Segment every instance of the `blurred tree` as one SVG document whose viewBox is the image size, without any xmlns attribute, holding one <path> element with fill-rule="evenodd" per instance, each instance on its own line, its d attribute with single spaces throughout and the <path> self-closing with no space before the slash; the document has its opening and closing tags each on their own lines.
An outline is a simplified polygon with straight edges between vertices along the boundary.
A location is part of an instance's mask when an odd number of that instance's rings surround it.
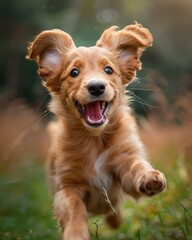
<svg viewBox="0 0 192 240">
<path fill-rule="evenodd" d="M 12 1 L 0 0 L 0 29 L 1 33 L 0 44 L 0 89 L 1 93 L 13 92 L 15 97 L 23 97 L 31 101 L 38 99 L 42 99 L 42 93 L 43 89 L 40 84 L 38 76 L 34 74 L 37 68 L 35 63 L 30 63 L 25 60 L 26 50 L 28 43 L 42 30 L 54 28 L 60 28 L 72 35 L 77 46 L 82 45 L 89 46 L 94 44 L 104 29 L 112 25 L 117 25 L 122 27 L 135 21 L 141 22 L 144 26 L 149 28 L 154 37 L 154 46 L 144 53 L 143 60 L 143 66 L 144 70 L 138 74 L 139 79 L 150 87 L 148 83 L 154 81 L 161 86 L 161 79 L 166 79 L 169 84 L 162 86 L 170 101 L 174 101 L 174 99 L 181 89 L 186 91 L 192 87 L 180 87 L 184 84 L 187 86 L 191 84 L 192 80 L 192 69 L 191 65 L 192 59 L 192 46 L 190 40 L 192 37 L 192 21 L 191 16 L 192 8 L 192 4 L 191 0 L 153 0 L 155 1 L 147 0 L 118 0 L 60 0 L 56 1 L 52 0 L 22 0 Z M 150 102 L 154 95 L 150 92 L 138 91 L 139 96 Z M 132 86 L 138 89 L 144 85 L 137 84 Z"/>
<path fill-rule="evenodd" d="M 151 4 L 149 14 L 147 18 L 148 23 L 152 23 L 151 26 L 151 30 L 154 35 L 154 42 L 153 51 L 157 54 L 155 61 L 156 66 L 166 79 L 168 83 L 164 91 L 170 103 L 170 104 L 174 104 L 176 99 L 181 94 L 181 89 L 183 89 L 183 85 L 186 85 L 185 90 L 190 91 L 192 85 L 192 46 L 190 40 L 192 37 L 192 19 L 191 15 L 192 11 L 192 0 L 172 0 L 168 1 L 164 0 L 156 0 Z M 191 81 L 185 81 L 184 79 L 186 75 L 191 79 Z"/>
<path fill-rule="evenodd" d="M 30 100 L 35 97 L 34 90 L 35 92 L 34 83 L 34 65 L 29 66 L 25 61 L 26 49 L 28 44 L 28 40 L 32 40 L 32 36 L 34 37 L 39 31 L 45 29 L 49 28 L 54 27 L 54 22 L 51 16 L 60 10 L 67 6 L 69 1 L 57 1 L 57 5 L 54 4 L 54 1 L 50 0 L 49 1 L 43 0 L 35 0 L 22 1 L 24 0 L 11 1 L 1 0 L 0 5 L 0 30 L 2 34 L 0 42 L 0 52 L 1 56 L 0 61 L 0 76 L 1 82 L 0 87 L 8 91 L 16 97 L 24 97 Z"/>
<path fill-rule="evenodd" d="M 34 1 L 25 1 L 20 0 L 16 1 L 1 1 L 0 6 L 0 30 L 3 35 L 1 39 L 0 50 L 1 53 L 0 66 L 1 79 L 3 79 L 4 86 L 9 90 L 14 90 L 14 95 L 18 96 L 20 86 L 19 82 L 20 74 L 23 70 L 20 64 L 20 56 L 23 55 L 24 57 L 24 46 L 26 46 L 26 40 L 30 33 L 39 29 L 39 25 L 37 21 L 33 21 L 37 16 L 37 12 L 35 11 L 37 6 Z"/>
</svg>

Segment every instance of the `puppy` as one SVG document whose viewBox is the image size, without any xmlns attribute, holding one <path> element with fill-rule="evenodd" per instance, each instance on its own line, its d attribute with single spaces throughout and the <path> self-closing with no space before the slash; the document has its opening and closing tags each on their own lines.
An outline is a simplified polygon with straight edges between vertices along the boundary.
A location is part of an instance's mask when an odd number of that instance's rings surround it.
<svg viewBox="0 0 192 240">
<path fill-rule="evenodd" d="M 115 228 L 121 224 L 122 219 L 120 207 L 122 200 L 122 194 L 127 194 L 137 199 L 143 196 L 150 196 L 162 192 L 166 186 L 165 176 L 159 171 L 154 169 L 147 160 L 144 148 L 139 138 L 136 125 L 129 106 L 129 99 L 126 95 L 125 86 L 131 83 L 141 66 L 140 58 L 143 51 L 152 44 L 152 36 L 148 30 L 136 22 L 135 24 L 127 26 L 120 31 L 115 25 L 104 31 L 94 47 L 76 47 L 70 35 L 58 29 L 42 31 L 28 47 L 28 59 L 35 60 L 38 64 L 38 73 L 43 80 L 43 84 L 51 94 L 52 98 L 49 108 L 57 117 L 58 121 L 48 126 L 52 136 L 52 143 L 48 165 L 48 175 L 54 198 L 54 207 L 55 213 L 62 230 L 62 239 L 69 240 L 89 240 L 89 233 L 87 223 L 87 213 L 104 214 L 109 225 Z"/>
</svg>

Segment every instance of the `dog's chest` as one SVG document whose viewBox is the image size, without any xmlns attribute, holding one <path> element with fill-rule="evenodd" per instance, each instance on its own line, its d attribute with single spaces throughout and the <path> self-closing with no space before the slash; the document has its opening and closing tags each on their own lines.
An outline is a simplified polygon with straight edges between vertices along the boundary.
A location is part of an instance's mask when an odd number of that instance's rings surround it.
<svg viewBox="0 0 192 240">
<path fill-rule="evenodd" d="M 111 174 L 107 172 L 106 167 L 106 162 L 108 157 L 109 151 L 110 150 L 105 150 L 107 151 L 102 152 L 97 158 L 95 162 L 93 168 L 94 166 L 94 173 L 92 177 L 90 179 L 90 184 L 97 188 L 101 190 L 105 189 L 109 189 L 112 183 L 112 178 Z"/>
</svg>

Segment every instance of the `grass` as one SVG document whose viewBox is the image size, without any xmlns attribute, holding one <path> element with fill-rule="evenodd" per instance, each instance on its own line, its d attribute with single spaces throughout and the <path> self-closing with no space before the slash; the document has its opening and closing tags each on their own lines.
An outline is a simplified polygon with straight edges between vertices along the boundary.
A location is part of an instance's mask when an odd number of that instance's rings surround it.
<svg viewBox="0 0 192 240">
<path fill-rule="evenodd" d="M 156 239 L 161 240 L 171 239 L 186 240 L 192 239 L 192 189 L 190 185 L 185 182 L 180 173 L 180 164 L 176 164 L 167 174 L 169 186 L 166 192 L 158 196 L 140 201 L 136 203 L 130 200 L 126 201 L 124 208 L 125 221 L 119 230 L 113 231 L 106 226 L 102 217 L 103 216 L 99 216 L 89 219 L 89 224 L 92 240 L 150 240 Z M 52 213 L 52 199 L 48 191 L 44 171 L 42 164 L 37 163 L 32 159 L 15 165 L 13 164 L 9 172 L 0 173 L 0 239 L 5 240 L 54 240 L 59 239 L 59 229 Z"/>
<path fill-rule="evenodd" d="M 175 239 L 182 240 L 182 239 L 186 240 L 192 239 L 192 189 L 182 178 L 179 173 L 178 164 L 167 174 L 169 186 L 166 192 L 160 195 L 140 201 L 140 202 L 127 201 L 124 207 L 125 221 L 123 225 L 118 231 L 114 232 L 109 231 L 103 224 L 102 220 L 98 221 L 95 228 L 98 237 L 94 236 L 93 239 L 97 239 L 108 240 L 112 239 L 114 240 L 118 239 L 127 240 L 156 240 L 166 240 Z"/>
<path fill-rule="evenodd" d="M 18 170 L 7 174 L 1 174 L 0 179 L 0 200 L 1 204 L 0 209 L 0 239 L 5 240 L 16 240 L 55 239 L 59 239 L 59 233 L 57 225 L 52 215 L 52 202 L 47 187 L 42 166 L 37 165 L 30 162 L 17 166 L 12 167 Z"/>
<path fill-rule="evenodd" d="M 52 198 L 48 190 L 43 163 L 38 159 L 45 159 L 49 145 L 45 127 L 35 123 L 40 121 L 34 112 L 24 105 L 17 102 L 11 105 L 6 111 L 0 113 L 0 157 L 0 240 L 59 240 L 59 229 L 53 215 Z M 113 231 L 106 226 L 102 216 L 93 217 L 89 219 L 89 227 L 91 235 L 91 240 L 188 240 L 192 239 L 192 181 L 191 173 L 192 169 L 192 146 L 191 123 L 192 115 L 187 114 L 188 118 L 179 127 L 168 121 L 168 125 L 164 126 L 157 124 L 157 119 L 151 119 L 147 122 L 142 122 L 143 127 L 141 131 L 141 136 L 149 151 L 150 158 L 153 165 L 164 172 L 168 181 L 168 188 L 166 192 L 151 198 L 147 198 L 138 202 L 130 200 L 126 201 L 123 210 L 125 218 L 124 224 L 117 230 Z"/>
</svg>

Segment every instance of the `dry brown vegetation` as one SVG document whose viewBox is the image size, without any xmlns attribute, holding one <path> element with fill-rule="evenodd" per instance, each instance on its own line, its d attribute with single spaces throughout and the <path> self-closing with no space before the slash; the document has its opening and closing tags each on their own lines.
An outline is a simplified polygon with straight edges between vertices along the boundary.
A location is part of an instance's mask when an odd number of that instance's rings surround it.
<svg viewBox="0 0 192 240">
<path fill-rule="evenodd" d="M 157 110 L 146 119 L 140 119 L 141 127 L 140 133 L 148 151 L 151 162 L 164 172 L 168 180 L 168 190 L 161 196 L 145 202 L 145 204 L 133 204 L 129 203 L 125 207 L 126 223 L 117 233 L 113 233 L 105 228 L 103 224 L 98 225 L 93 230 L 93 239 L 154 239 L 155 235 L 159 240 L 172 239 L 189 239 L 191 236 L 192 219 L 190 185 L 192 180 L 191 176 L 192 164 L 192 133 L 191 135 L 192 119 L 190 107 L 192 98 L 192 94 L 186 94 L 178 99 L 174 106 L 170 107 L 166 99 L 161 95 L 159 113 Z M 56 224 L 53 220 L 51 211 L 50 196 L 46 187 L 44 171 L 42 165 L 46 158 L 49 147 L 49 141 L 46 129 L 46 123 L 43 117 L 46 114 L 38 114 L 21 100 L 17 100 L 8 104 L 0 114 L 0 152 L 1 156 L 0 163 L 1 193 L 0 198 L 2 203 L 0 210 L 0 219 L 2 223 L 0 229 L 0 236 L 3 239 L 24 239 L 29 236 L 27 239 L 58 239 L 57 234 Z M 102 222 L 100 217 L 95 220 L 91 219 L 90 228 L 94 227 L 94 221 Z"/>
<path fill-rule="evenodd" d="M 192 113 L 191 108 L 192 94 L 189 93 L 181 97 L 179 97 L 174 106 L 169 106 L 164 96 L 159 92 L 156 96 L 161 105 L 159 109 L 150 114 L 147 120 L 143 119 L 140 120 L 141 126 L 140 134 L 148 150 L 151 161 L 159 165 L 163 170 L 168 171 L 178 160 L 183 162 L 186 169 L 187 177 L 190 180 L 190 172 L 192 168 Z M 44 120 L 42 115 L 35 113 L 34 109 L 30 108 L 21 100 L 17 100 L 10 103 L 0 114 L 0 144 L 1 164 L 0 162 L 1 169 L 9 169 L 12 163 L 24 161 L 29 157 L 41 161 L 45 161 L 49 147 L 49 141 Z"/>
<path fill-rule="evenodd" d="M 183 177 L 191 181 L 192 179 L 191 175 L 192 165 L 192 113 L 191 108 L 192 94 L 190 93 L 184 95 L 178 98 L 173 106 L 170 106 L 164 96 L 159 92 L 159 103 L 161 104 L 160 111 L 150 115 L 147 121 L 143 121 L 143 127 L 141 130 L 141 136 L 144 142 L 149 150 L 151 161 L 156 162 L 163 170 L 168 172 L 176 163 L 181 164 L 180 167 Z"/>
<path fill-rule="evenodd" d="M 48 138 L 45 127 L 43 125 L 43 121 L 41 121 L 42 115 L 35 113 L 34 109 L 28 107 L 26 103 L 22 100 L 15 100 L 8 104 L 0 113 L 0 152 L 1 156 L 0 165 L 0 170 L 9 171 L 12 164 L 19 163 L 23 161 L 27 161 L 28 158 L 34 158 L 34 160 L 43 161 L 46 159 L 49 144 L 48 143 Z"/>
</svg>

